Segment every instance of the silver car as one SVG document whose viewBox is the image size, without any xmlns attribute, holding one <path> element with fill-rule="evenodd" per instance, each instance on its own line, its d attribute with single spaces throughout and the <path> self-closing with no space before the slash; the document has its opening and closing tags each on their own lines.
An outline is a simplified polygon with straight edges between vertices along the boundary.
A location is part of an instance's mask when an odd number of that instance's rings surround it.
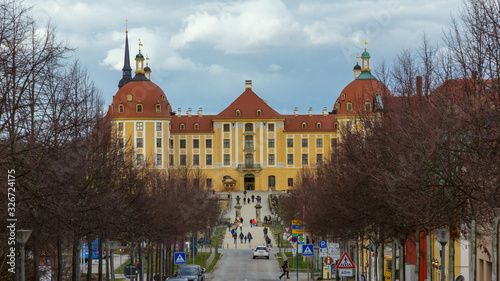
<svg viewBox="0 0 500 281">
<path fill-rule="evenodd" d="M 186 278 L 174 277 L 172 277 L 170 278 L 165 279 L 168 281 L 188 281 L 188 279 Z"/>
<path fill-rule="evenodd" d="M 257 246 L 257 247 L 253 249 L 253 259 L 255 259 L 257 257 L 264 257 L 268 259 L 269 259 L 269 251 L 266 246 Z"/>
</svg>

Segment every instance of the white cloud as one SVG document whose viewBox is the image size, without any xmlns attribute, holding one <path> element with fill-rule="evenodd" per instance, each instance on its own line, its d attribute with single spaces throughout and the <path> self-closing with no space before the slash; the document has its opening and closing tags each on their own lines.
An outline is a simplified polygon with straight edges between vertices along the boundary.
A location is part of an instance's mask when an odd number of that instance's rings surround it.
<svg viewBox="0 0 500 281">
<path fill-rule="evenodd" d="M 278 71 L 282 69 L 282 67 L 278 65 L 274 64 L 270 64 L 272 65 L 269 65 L 268 69 L 271 71 Z"/>
</svg>

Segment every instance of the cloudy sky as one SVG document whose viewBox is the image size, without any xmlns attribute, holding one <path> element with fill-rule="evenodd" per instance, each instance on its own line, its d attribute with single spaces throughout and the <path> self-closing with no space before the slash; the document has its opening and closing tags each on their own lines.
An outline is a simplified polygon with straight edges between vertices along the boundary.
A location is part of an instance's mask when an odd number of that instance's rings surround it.
<svg viewBox="0 0 500 281">
<path fill-rule="evenodd" d="M 335 100 L 345 86 L 353 80 L 352 69 L 356 62 L 356 52 L 363 52 L 365 37 L 369 40 L 368 49 L 372 57 L 370 65 L 373 69 L 383 60 L 390 64 L 403 49 L 418 46 L 423 33 L 436 43 L 440 43 L 443 32 L 449 25 L 451 14 L 456 15 L 462 0 L 420 0 L 416 1 L 396 0 L 228 0 L 210 1 L 188 0 L 151 0 L 147 1 L 97 0 L 76 1 L 72 0 L 27 0 L 24 4 L 33 5 L 33 15 L 42 21 L 50 19 L 56 27 L 60 40 L 66 41 L 76 49 L 75 55 L 87 68 L 100 89 L 107 104 L 111 102 L 122 74 L 126 19 L 128 26 L 132 68 L 134 58 L 138 51 L 138 40 L 143 41 L 142 53 L 150 56 L 149 65 L 152 69 L 151 80 L 162 88 L 174 109 L 181 108 L 183 113 L 190 107 L 195 111 L 202 106 L 204 114 L 218 114 L 243 92 L 245 79 L 253 79 L 253 90 L 281 114 L 291 114 L 297 106 L 300 114 L 306 114 L 309 107 L 318 115 L 324 106 L 331 110 Z"/>
</svg>

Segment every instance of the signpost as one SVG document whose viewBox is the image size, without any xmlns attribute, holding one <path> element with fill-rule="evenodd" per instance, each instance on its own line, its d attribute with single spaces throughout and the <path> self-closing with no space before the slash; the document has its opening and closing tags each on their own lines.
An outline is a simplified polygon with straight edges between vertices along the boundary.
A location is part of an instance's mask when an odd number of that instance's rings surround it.
<svg viewBox="0 0 500 281">
<path fill-rule="evenodd" d="M 138 273 L 138 268 L 135 266 L 137 265 L 129 264 L 125 266 L 124 270 L 124 274 L 126 278 L 131 279 L 137 277 Z"/>
<path fill-rule="evenodd" d="M 180 265 L 185 264 L 186 264 L 186 253 L 184 252 L 175 252 L 174 255 L 174 264 L 179 265 L 179 273 L 181 277 Z"/>
</svg>

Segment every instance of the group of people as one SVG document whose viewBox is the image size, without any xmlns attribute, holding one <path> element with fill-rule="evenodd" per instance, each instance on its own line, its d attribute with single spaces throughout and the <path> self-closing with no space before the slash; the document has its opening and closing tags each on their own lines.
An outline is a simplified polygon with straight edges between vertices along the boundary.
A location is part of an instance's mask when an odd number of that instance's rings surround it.
<svg viewBox="0 0 500 281">
<path fill-rule="evenodd" d="M 264 216 L 264 223 L 271 223 L 272 222 L 271 218 L 272 219 L 271 215 L 266 215 L 268 216 Z"/>
<path fill-rule="evenodd" d="M 251 202 L 253 203 L 255 199 L 255 195 L 252 195 L 252 196 L 248 198 L 246 197 L 247 193 L 246 189 L 243 193 L 244 193 L 243 204 L 247 204 L 246 203 L 250 204 L 250 199 L 251 197 Z"/>
<path fill-rule="evenodd" d="M 228 222 L 228 228 L 231 233 L 234 240 L 234 244 L 238 244 L 237 243 L 238 238 L 240 238 L 240 244 L 247 243 L 247 239 L 249 244 L 253 238 L 252 234 L 249 232 L 245 235 L 243 232 L 242 228 L 244 219 L 240 217 L 241 218 L 237 218 L 232 222 Z M 255 223 L 255 219 L 251 219 L 250 222 L 251 225 Z M 239 236 L 238 233 L 238 227 L 239 229 Z"/>
</svg>

